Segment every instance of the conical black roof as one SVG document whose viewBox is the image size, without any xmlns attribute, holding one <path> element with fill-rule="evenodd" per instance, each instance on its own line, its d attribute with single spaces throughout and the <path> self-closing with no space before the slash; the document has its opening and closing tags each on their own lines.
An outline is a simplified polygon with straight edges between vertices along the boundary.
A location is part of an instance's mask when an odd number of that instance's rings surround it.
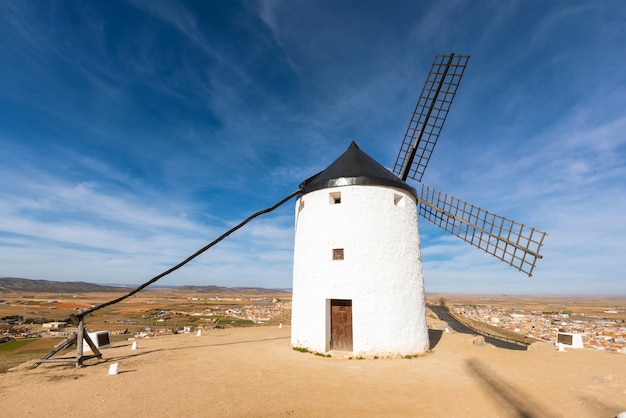
<svg viewBox="0 0 626 418">
<path fill-rule="evenodd" d="M 380 185 L 393 187 L 406 190 L 415 196 L 417 196 L 416 190 L 396 176 L 390 171 L 360 149 L 357 144 L 353 141 L 345 152 L 327 168 L 319 173 L 301 183 L 300 188 L 304 189 L 304 194 L 317 190 L 339 186 L 354 185 Z"/>
</svg>

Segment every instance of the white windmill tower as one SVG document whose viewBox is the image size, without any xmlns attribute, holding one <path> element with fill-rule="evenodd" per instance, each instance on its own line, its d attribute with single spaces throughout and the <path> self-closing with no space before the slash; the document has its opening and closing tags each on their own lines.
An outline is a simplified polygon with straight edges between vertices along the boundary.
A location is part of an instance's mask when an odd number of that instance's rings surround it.
<svg viewBox="0 0 626 418">
<path fill-rule="evenodd" d="M 353 142 L 345 153 L 323 171 L 300 184 L 301 193 L 296 202 L 296 222 L 294 256 L 292 326 L 291 342 L 293 346 L 320 352 L 339 350 L 366 357 L 420 354 L 430 349 L 426 322 L 424 288 L 417 220 L 417 213 L 453 234 L 530 275 L 536 263 L 545 233 L 489 212 L 423 185 L 420 194 L 405 182 L 409 177 L 420 182 L 444 122 L 470 56 L 436 55 L 403 141 L 392 173 L 366 154 Z"/>
</svg>

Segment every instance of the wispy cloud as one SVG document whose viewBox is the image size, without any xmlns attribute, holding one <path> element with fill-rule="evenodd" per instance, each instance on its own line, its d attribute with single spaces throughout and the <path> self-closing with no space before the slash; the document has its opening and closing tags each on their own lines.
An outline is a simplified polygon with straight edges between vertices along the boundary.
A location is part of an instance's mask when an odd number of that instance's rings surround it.
<svg viewBox="0 0 626 418">
<path fill-rule="evenodd" d="M 85 280 L 110 281 L 142 281 L 150 273 L 158 274 L 158 266 L 172 266 L 221 234 L 242 219 L 221 219 L 211 226 L 197 217 L 189 218 L 186 213 L 197 211 L 193 206 L 167 202 L 167 197 L 150 191 L 142 195 L 138 192 L 121 194 L 100 190 L 97 184 L 69 183 L 64 179 L 51 177 L 49 173 L 31 170 L 25 176 L 4 171 L 4 177 L 20 187 L 11 190 L 5 189 L 5 198 L 0 204 L 0 216 L 3 222 L 0 244 L 3 248 L 3 256 L 8 262 L 3 265 L 5 269 L 34 260 L 37 267 L 27 268 L 25 272 L 40 270 L 33 276 L 41 278 L 44 270 L 46 277 L 58 279 L 77 276 L 75 271 L 84 271 Z M 237 260 L 257 260 L 248 266 L 241 268 L 239 282 L 252 276 L 259 263 L 270 262 L 274 267 L 260 267 L 261 271 L 281 266 L 283 276 L 289 272 L 291 263 L 289 246 L 293 241 L 293 226 L 290 218 L 283 215 L 254 222 L 244 230 L 230 238 L 218 257 L 208 253 L 208 259 L 220 260 L 218 264 L 228 264 L 223 260 L 230 260 L 230 270 L 236 270 Z M 284 277 L 275 277 L 273 284 L 284 286 Z M 198 274 L 199 266 L 208 264 L 201 261 L 191 270 Z M 180 277 L 191 278 L 190 272 Z M 54 268 L 55 263 L 63 266 Z"/>
</svg>

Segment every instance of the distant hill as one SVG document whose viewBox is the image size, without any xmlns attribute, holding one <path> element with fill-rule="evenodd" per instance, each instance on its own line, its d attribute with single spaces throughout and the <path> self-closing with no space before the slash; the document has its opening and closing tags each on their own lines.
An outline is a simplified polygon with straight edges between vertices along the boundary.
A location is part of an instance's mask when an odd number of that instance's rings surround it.
<svg viewBox="0 0 626 418">
<path fill-rule="evenodd" d="M 181 286 L 177 288 L 178 291 L 192 293 L 201 293 L 224 294 L 255 294 L 272 292 L 291 293 L 289 290 L 279 289 L 271 289 L 256 287 L 225 287 L 210 285 L 206 286 Z"/>
<path fill-rule="evenodd" d="M 65 282 L 41 280 L 34 280 L 19 278 L 6 277 L 0 279 L 0 293 L 17 292 L 21 291 L 28 292 L 42 292 L 63 293 L 86 292 L 127 292 L 128 288 L 112 286 L 106 286 L 84 282 Z"/>
<path fill-rule="evenodd" d="M 35 280 L 20 278 L 5 277 L 0 279 L 0 293 L 17 292 L 40 292 L 63 293 L 98 292 L 122 292 L 126 293 L 140 285 L 102 285 L 85 282 L 67 282 L 40 280 Z M 290 293 L 290 290 L 282 289 L 269 289 L 257 287 L 224 287 L 211 285 L 205 286 L 157 286 L 151 285 L 150 289 L 161 288 L 175 289 L 182 292 L 197 293 L 232 294 L 255 294 L 273 292 L 279 292 Z"/>
</svg>

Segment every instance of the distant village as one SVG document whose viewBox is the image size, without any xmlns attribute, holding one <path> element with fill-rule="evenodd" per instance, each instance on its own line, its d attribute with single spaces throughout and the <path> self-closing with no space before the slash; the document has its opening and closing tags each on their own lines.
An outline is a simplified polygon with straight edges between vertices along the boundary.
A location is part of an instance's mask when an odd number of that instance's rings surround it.
<svg viewBox="0 0 626 418">
<path fill-rule="evenodd" d="M 506 309 L 489 306 L 463 305 L 455 305 L 451 308 L 458 314 L 470 319 L 518 333 L 527 336 L 553 343 L 557 341 L 557 332 L 566 333 L 581 334 L 584 348 L 589 348 L 621 353 L 626 353 L 626 323 L 622 320 L 609 318 L 624 311 L 620 310 L 605 310 L 603 316 L 565 313 L 550 313 L 533 310 L 529 311 L 520 308 Z"/>
<path fill-rule="evenodd" d="M 274 298 L 260 297 L 247 298 L 243 297 L 198 297 L 189 297 L 188 300 L 192 302 L 207 301 L 216 302 L 223 302 L 228 306 L 211 305 L 194 312 L 174 310 L 166 310 L 160 309 L 151 316 L 161 322 L 182 316 L 200 317 L 201 320 L 211 323 L 217 322 L 217 318 L 223 317 L 227 317 L 250 321 L 254 324 L 262 325 L 275 319 L 280 319 L 285 316 L 285 312 L 288 311 L 287 316 L 290 317 L 291 306 L 291 302 L 284 302 Z M 229 302 L 241 302 L 248 301 L 252 303 L 239 306 L 229 305 Z"/>
<path fill-rule="evenodd" d="M 556 312 L 551 313 L 534 310 L 527 311 L 520 308 L 505 309 L 486 305 L 454 305 L 449 308 L 464 317 L 541 340 L 556 343 L 558 332 L 581 334 L 584 347 L 626 354 L 626 324 L 623 320 L 610 318 L 623 310 L 605 310 L 602 316 Z M 288 322 L 291 315 L 291 303 L 272 298 L 262 297 L 232 297 L 214 296 L 212 297 L 190 297 L 186 299 L 191 303 L 211 302 L 204 307 L 191 311 L 160 309 L 147 310 L 140 323 L 147 324 L 139 333 L 143 335 L 155 335 L 189 331 L 193 328 L 186 324 L 184 318 L 193 318 L 193 327 L 206 329 L 223 327 L 219 318 L 231 318 L 230 326 L 245 323 L 253 325 Z M 66 337 L 76 330 L 74 326 L 64 321 L 50 321 L 14 315 L 0 318 L 0 343 L 13 339 L 49 337 Z M 29 302 L 19 301 L 0 301 L 4 305 L 18 306 Z M 118 319 L 117 324 L 137 324 L 136 320 Z M 125 330 L 111 330 L 112 334 L 125 332 Z M 183 324 L 179 327 L 172 326 L 173 322 Z"/>
<path fill-rule="evenodd" d="M 188 297 L 187 301 L 194 302 L 208 301 L 213 303 L 199 310 L 188 311 L 164 309 L 147 309 L 141 320 L 120 318 L 110 322 L 117 325 L 147 325 L 138 333 L 142 336 L 188 332 L 193 328 L 224 328 L 224 326 L 261 325 L 271 322 L 280 323 L 291 316 L 291 301 L 285 302 L 274 298 L 260 297 L 223 297 L 218 296 L 205 298 L 197 297 Z M 0 318 L 0 343 L 13 339 L 49 337 L 67 337 L 76 331 L 76 327 L 66 321 L 52 321 L 39 317 L 28 317 L 21 315 L 11 315 Z M 0 304 L 15 306 L 29 305 L 28 301 L 19 300 L 15 301 L 0 301 Z M 111 334 L 125 334 L 128 330 L 110 330 Z M 53 301 L 47 301 L 47 308 L 52 310 L 56 309 Z M 222 318 L 229 318 L 223 326 Z M 185 318 L 192 318 L 186 322 Z M 214 302 L 223 302 L 218 305 Z"/>
</svg>

